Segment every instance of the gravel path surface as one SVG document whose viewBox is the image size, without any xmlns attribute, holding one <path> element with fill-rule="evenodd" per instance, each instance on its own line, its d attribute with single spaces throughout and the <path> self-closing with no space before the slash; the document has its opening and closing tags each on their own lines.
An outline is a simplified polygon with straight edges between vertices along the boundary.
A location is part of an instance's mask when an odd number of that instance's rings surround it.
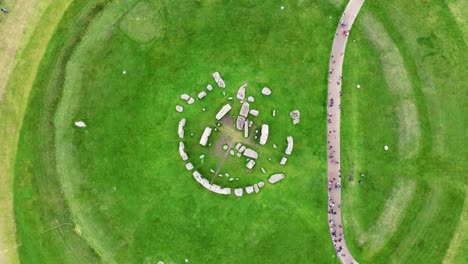
<svg viewBox="0 0 468 264">
<path fill-rule="evenodd" d="M 358 263 L 353 257 L 346 244 L 342 226 L 341 201 L 341 175 L 340 152 L 340 119 L 341 97 L 342 71 L 345 50 L 349 32 L 354 21 L 365 0 L 350 0 L 338 24 L 334 39 L 330 58 L 329 71 L 327 109 L 327 161 L 328 169 L 327 173 L 328 177 L 328 207 L 330 234 L 338 257 L 342 263 L 350 264 L 351 263 Z"/>
</svg>

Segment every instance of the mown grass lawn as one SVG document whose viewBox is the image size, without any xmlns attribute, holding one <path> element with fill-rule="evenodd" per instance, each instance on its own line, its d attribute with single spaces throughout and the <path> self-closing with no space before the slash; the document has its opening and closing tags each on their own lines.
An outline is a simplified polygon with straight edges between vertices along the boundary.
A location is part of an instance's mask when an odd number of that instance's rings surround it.
<svg viewBox="0 0 468 264">
<path fill-rule="evenodd" d="M 341 11 L 322 1 L 255 3 L 251 1 L 209 1 L 181 2 L 132 1 L 74 2 L 49 45 L 34 84 L 20 139 L 15 174 L 15 209 L 20 260 L 26 264 L 39 259 L 44 263 L 156 263 L 159 259 L 169 263 L 181 263 L 187 258 L 192 263 L 336 263 L 327 227 L 326 200 L 325 108 L 328 58 L 334 30 Z M 365 4 L 363 12 L 372 12 L 381 22 L 402 55 L 409 74 L 422 131 L 419 155 L 409 160 L 400 159 L 397 149 L 399 139 L 396 106 L 401 98 L 389 91 L 378 50 L 359 25 L 359 17 L 351 37 L 358 41 L 349 43 L 345 67 L 343 113 L 343 163 L 345 232 L 356 259 L 374 263 L 410 263 L 414 260 L 423 263 L 439 262 L 443 259 L 460 215 L 463 199 L 463 188 L 451 186 L 452 181 L 463 181 L 461 171 L 463 158 L 452 151 L 463 136 L 458 121 L 463 119 L 462 114 L 451 112 L 462 92 L 458 82 L 445 85 L 445 81 L 463 78 L 456 73 L 439 72 L 445 58 L 455 66 L 463 66 L 463 58 L 457 56 L 459 49 L 432 50 L 436 55 L 429 57 L 411 41 L 413 25 L 424 26 L 412 19 L 403 24 L 380 9 L 406 5 L 403 1 L 391 4 Z M 285 169 L 287 178 L 275 186 L 268 185 L 258 194 L 240 198 L 219 196 L 208 192 L 198 185 L 185 169 L 177 151 L 177 123 L 185 114 L 188 119 L 187 127 L 199 133 L 186 146 L 194 162 L 203 151 L 196 142 L 210 116 L 194 110 L 178 114 L 174 108 L 183 92 L 194 96 L 212 82 L 211 73 L 219 70 L 227 83 L 226 96 L 233 96 L 243 82 L 249 82 L 248 90 L 269 86 L 273 92 L 272 96 L 255 102 L 267 121 L 271 121 L 268 111 L 276 108 L 278 121 L 270 128 L 277 141 L 292 133 L 295 139 L 295 150 Z M 386 236 L 384 248 L 374 249 L 358 241 L 359 236 L 376 224 L 395 186 L 399 186 L 402 178 L 416 182 L 414 193 L 401 223 Z M 295 108 L 301 110 L 301 123 L 293 128 L 288 113 Z M 433 84 L 439 89 L 435 95 L 424 90 L 428 73 L 433 75 Z M 464 45 L 457 37 L 455 23 L 452 30 L 441 36 L 458 39 L 453 45 Z M 89 127 L 80 130 L 72 125 L 75 120 L 84 120 Z M 224 102 L 218 101 L 206 107 L 214 114 Z M 445 22 L 446 12 L 433 15 Z M 366 174 L 362 183 L 357 183 L 361 172 Z M 392 146 L 389 152 L 383 152 L 383 145 Z M 444 139 L 436 147 L 431 144 L 440 138 Z M 236 162 L 225 167 L 235 171 Z M 192 107 L 201 109 L 203 100 Z M 286 142 L 277 142 L 280 150 Z M 436 25 L 428 24 L 427 31 Z"/>
</svg>

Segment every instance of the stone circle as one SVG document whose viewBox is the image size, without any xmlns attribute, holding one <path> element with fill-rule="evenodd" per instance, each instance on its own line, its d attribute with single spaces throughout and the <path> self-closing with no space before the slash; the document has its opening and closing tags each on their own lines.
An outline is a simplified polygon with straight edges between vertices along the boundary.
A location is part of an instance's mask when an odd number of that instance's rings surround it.
<svg viewBox="0 0 468 264">
<path fill-rule="evenodd" d="M 253 105 L 256 101 L 254 97 L 248 94 L 250 88 L 246 82 L 231 91 L 219 72 L 215 72 L 211 75 L 216 85 L 208 84 L 206 90 L 202 89 L 192 95 L 186 93 L 180 94 L 180 100 L 185 101 L 187 107 L 199 101 L 203 101 L 206 106 L 210 99 L 204 99 L 215 95 L 221 89 L 223 95 L 220 99 L 229 101 L 212 113 L 213 122 L 204 124 L 196 121 L 189 123 L 190 128 L 185 126 L 190 120 L 183 117 L 179 120 L 178 132 L 179 144 L 179 154 L 185 165 L 185 169 L 191 172 L 195 181 L 211 192 L 223 195 L 232 195 L 236 197 L 241 197 L 258 193 L 265 185 L 265 181 L 260 181 L 237 188 L 222 186 L 213 182 L 226 181 L 230 182 L 241 180 L 238 176 L 245 175 L 222 171 L 224 162 L 237 156 L 246 164 L 243 169 L 257 175 L 267 175 L 266 181 L 270 184 L 276 184 L 286 178 L 286 174 L 282 172 L 276 172 L 268 174 L 266 167 L 268 164 L 263 159 L 259 159 L 263 154 L 262 148 L 278 148 L 277 144 L 268 144 L 270 134 L 274 135 L 275 131 L 270 129 L 270 125 L 259 120 L 262 109 L 254 109 Z M 193 129 L 193 124 L 202 126 L 199 130 L 191 131 L 189 135 L 199 137 L 198 143 L 204 150 L 197 160 L 191 160 L 192 151 L 188 150 L 184 138 L 186 130 Z M 294 146 L 294 137 L 290 135 L 284 140 L 287 146 L 280 160 L 274 162 L 283 166 L 286 165 L 292 154 Z M 206 168 L 207 165 L 199 165 L 205 162 L 205 155 L 218 155 L 223 158 L 223 162 L 219 162 L 216 167 Z M 289 113 L 295 126 L 299 122 L 300 114 L 299 110 L 294 110 Z M 185 114 L 190 110 L 185 111 L 184 106 L 177 104 L 175 108 L 180 115 Z M 264 87 L 260 90 L 263 95 L 269 96 L 272 92 L 270 88 Z M 267 113 L 272 113 L 274 118 L 276 115 L 276 109 L 267 109 Z M 204 115 L 208 114 L 204 106 L 198 113 Z M 212 176 L 202 174 L 203 169 L 209 171 Z M 237 139 L 233 143 L 225 140 Z M 268 161 L 273 162 L 271 157 L 267 157 Z M 258 101 L 267 100 L 265 96 Z M 237 105 L 234 100 L 238 100 Z M 216 154 L 218 149 L 220 153 Z"/>
</svg>

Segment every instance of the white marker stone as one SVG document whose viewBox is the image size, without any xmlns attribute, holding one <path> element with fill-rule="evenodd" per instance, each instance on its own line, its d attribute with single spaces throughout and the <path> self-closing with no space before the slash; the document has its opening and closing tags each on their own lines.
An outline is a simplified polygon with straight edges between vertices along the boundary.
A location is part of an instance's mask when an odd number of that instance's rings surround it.
<svg viewBox="0 0 468 264">
<path fill-rule="evenodd" d="M 361 86 L 358 84 L 356 87 L 359 89 Z"/>
<path fill-rule="evenodd" d="M 386 151 L 390 148 L 386 145 L 384 147 L 385 152 Z"/>
<path fill-rule="evenodd" d="M 281 8 L 283 11 L 285 7 L 283 6 L 281 6 Z"/>
<path fill-rule="evenodd" d="M 126 71 L 125 70 L 121 73 L 126 74 Z"/>
<path fill-rule="evenodd" d="M 271 89 L 267 87 L 263 87 L 265 88 L 262 88 L 261 92 L 263 95 L 267 95 L 267 96 L 271 94 Z"/>
<path fill-rule="evenodd" d="M 83 128 L 84 127 L 86 127 L 86 124 L 82 121 L 77 121 L 73 124 L 75 124 L 75 126 Z"/>
</svg>

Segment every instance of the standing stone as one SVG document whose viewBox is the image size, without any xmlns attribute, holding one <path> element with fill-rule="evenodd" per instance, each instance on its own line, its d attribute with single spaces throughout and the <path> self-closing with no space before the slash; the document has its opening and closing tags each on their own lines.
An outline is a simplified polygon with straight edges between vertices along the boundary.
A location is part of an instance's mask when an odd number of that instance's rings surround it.
<svg viewBox="0 0 468 264">
<path fill-rule="evenodd" d="M 183 100 L 187 101 L 188 99 L 189 101 L 190 96 L 187 94 L 181 94 L 180 98 Z"/>
<path fill-rule="evenodd" d="M 192 171 L 194 167 L 192 163 L 188 162 L 189 163 L 185 163 L 187 164 L 185 165 L 187 170 L 191 171 L 191 169 Z"/>
<path fill-rule="evenodd" d="M 247 194 L 249 194 L 253 192 L 254 190 L 253 186 L 247 186 L 245 189 Z"/>
<path fill-rule="evenodd" d="M 269 134 L 269 126 L 266 124 L 262 124 L 261 130 L 260 143 L 261 145 L 265 145 L 267 141 Z"/>
<path fill-rule="evenodd" d="M 247 119 L 246 122 L 244 124 L 244 137 L 247 138 L 248 138 L 249 134 L 249 126 L 247 125 L 249 122 Z"/>
<path fill-rule="evenodd" d="M 249 161 L 246 166 L 247 166 L 247 167 L 250 171 L 255 165 L 255 161 L 253 159 L 249 160 Z"/>
<path fill-rule="evenodd" d="M 245 150 L 243 154 L 245 156 L 252 159 L 257 159 L 258 157 L 258 153 L 255 151 L 249 148 L 245 149 Z"/>
<path fill-rule="evenodd" d="M 287 158 L 286 157 L 282 157 L 281 162 L 280 160 L 280 165 L 284 165 L 283 166 L 286 164 L 287 160 Z"/>
<path fill-rule="evenodd" d="M 208 94 L 204 91 L 200 91 L 202 92 L 198 93 L 198 97 L 197 95 L 198 99 L 202 99 Z"/>
<path fill-rule="evenodd" d="M 219 72 L 214 72 L 216 73 L 212 73 L 214 74 L 212 75 L 215 81 L 220 88 L 225 88 L 225 84 L 223 78 L 222 80 L 221 76 Z"/>
<path fill-rule="evenodd" d="M 293 143 L 293 138 L 292 136 L 288 136 L 287 139 L 287 143 L 288 143 L 286 151 L 285 149 L 285 154 L 290 155 L 292 153 L 294 142 Z"/>
<path fill-rule="evenodd" d="M 243 194 L 243 189 L 241 188 L 236 188 L 238 189 L 234 189 L 234 193 L 237 197 L 241 197 Z"/>
<path fill-rule="evenodd" d="M 241 100 L 242 102 L 245 98 L 245 93 L 247 85 L 247 83 L 244 83 L 238 90 L 237 95 L 237 99 Z"/>
<path fill-rule="evenodd" d="M 207 89 L 208 91 L 212 91 L 213 89 L 212 85 L 208 84 L 210 85 L 207 85 Z"/>
</svg>

